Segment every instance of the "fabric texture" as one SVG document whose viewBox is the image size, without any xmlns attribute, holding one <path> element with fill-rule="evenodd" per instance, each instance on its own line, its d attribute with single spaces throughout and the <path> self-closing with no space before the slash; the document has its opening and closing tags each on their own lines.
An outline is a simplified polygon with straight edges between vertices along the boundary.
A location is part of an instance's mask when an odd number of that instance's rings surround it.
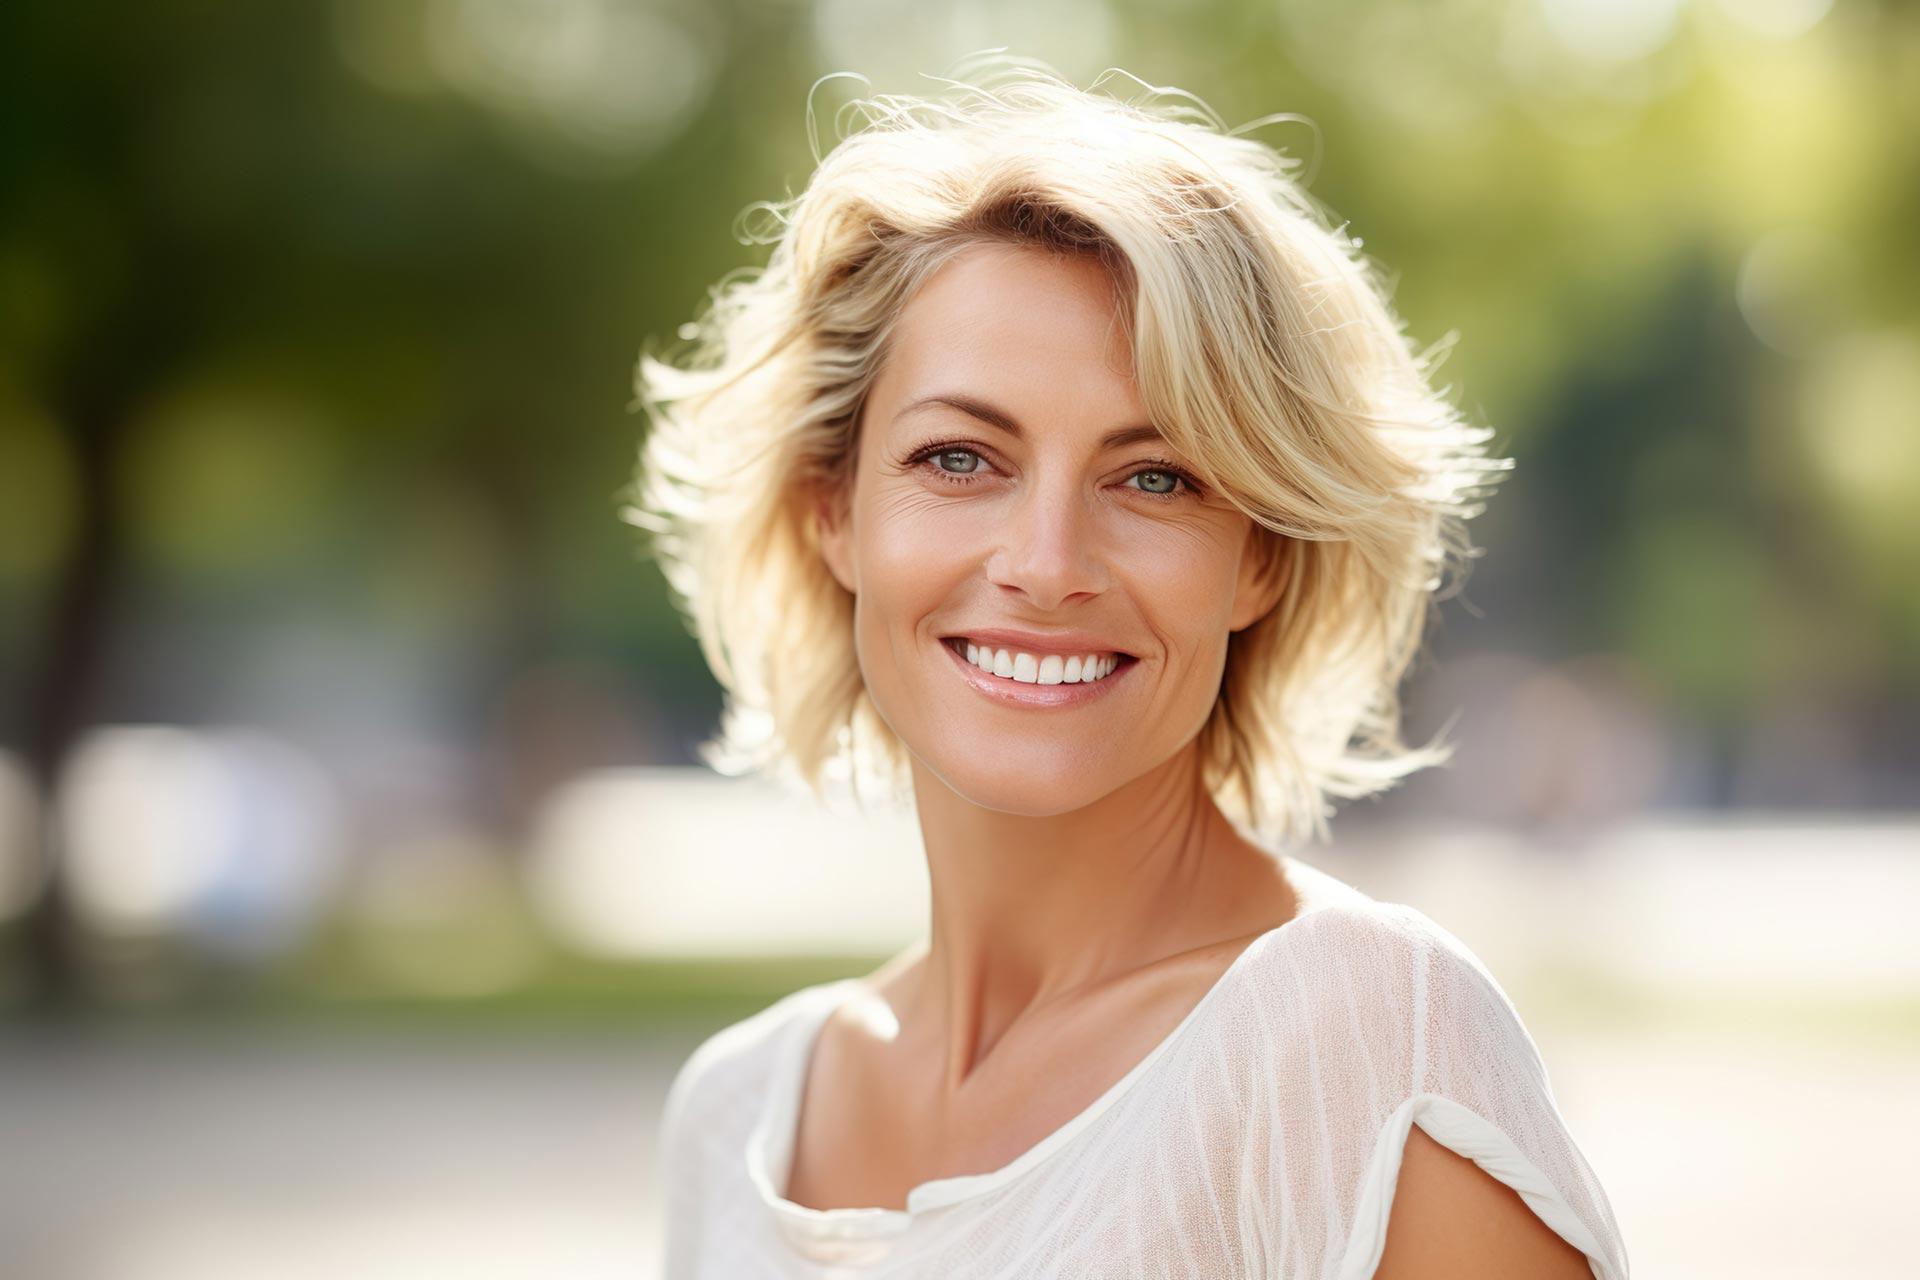
<svg viewBox="0 0 1920 1280">
<path fill-rule="evenodd" d="M 660 1167 L 666 1195 L 665 1280 L 1100 1277 L 1253 1277 L 1274 1280 L 1367 1280 L 1379 1265 L 1404 1145 L 1413 1124 L 1515 1190 L 1539 1218 L 1586 1255 L 1595 1280 L 1628 1280 L 1627 1254 L 1605 1192 L 1562 1120 L 1539 1052 L 1504 990 L 1465 944 L 1413 906 L 1382 902 L 1290 856 L 1287 875 L 1302 899 L 1297 915 L 1249 944 L 1162 1043 L 1090 1106 L 999 1170 L 934 1179 L 912 1188 L 905 1207 L 806 1208 L 782 1196 L 812 1042 L 831 1011 L 860 988 L 859 978 L 808 986 L 704 1040 L 675 1075 L 662 1116 Z"/>
</svg>

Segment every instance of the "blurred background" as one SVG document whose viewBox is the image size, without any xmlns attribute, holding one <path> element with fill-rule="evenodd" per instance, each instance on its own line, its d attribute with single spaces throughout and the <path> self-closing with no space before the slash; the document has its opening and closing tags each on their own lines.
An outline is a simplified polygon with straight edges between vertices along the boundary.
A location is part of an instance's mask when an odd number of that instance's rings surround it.
<svg viewBox="0 0 1920 1280">
<path fill-rule="evenodd" d="M 629 377 L 643 339 L 671 337 L 725 271 L 765 263 L 742 214 L 808 180 L 807 89 L 828 72 L 860 72 L 875 92 L 927 92 L 960 55 L 1000 44 L 1086 83 L 1110 66 L 1200 95 L 1230 126 L 1282 112 L 1256 134 L 1308 163 L 1310 184 L 1387 267 L 1416 342 L 1456 341 L 1440 377 L 1518 465 L 1471 531 L 1485 549 L 1406 691 L 1412 741 L 1455 717 L 1456 761 L 1335 819 L 1335 844 L 1293 851 L 1377 897 L 1414 903 L 1472 945 L 1501 979 L 1542 1047 L 1564 1115 L 1610 1193 L 1637 1271 L 1652 1277 L 1910 1275 L 1908 1152 L 1920 1124 L 1920 180 L 1920 10 L 1891 0 L 924 0 L 322 0 L 63 5 L 27 0 L 0 11 L 0 1274 L 73 1280 L 339 1276 L 654 1276 L 660 1224 L 654 1138 L 666 1083 L 700 1038 L 804 984 L 866 971 L 919 934 L 927 891 L 912 817 L 816 805 L 696 765 L 720 697 L 620 505 L 640 437 Z M 842 77 L 818 87 L 814 142 L 830 147 L 834 107 L 870 87 Z"/>
</svg>

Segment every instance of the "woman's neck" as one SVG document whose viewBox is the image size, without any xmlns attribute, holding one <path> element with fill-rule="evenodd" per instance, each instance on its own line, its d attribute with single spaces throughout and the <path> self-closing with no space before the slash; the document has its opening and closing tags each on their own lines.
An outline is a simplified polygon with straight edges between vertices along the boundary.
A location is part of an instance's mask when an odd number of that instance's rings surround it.
<svg viewBox="0 0 1920 1280">
<path fill-rule="evenodd" d="M 940 1037 L 945 1083 L 957 1090 L 1011 1028 L 1039 1009 L 1168 957 L 1264 929 L 1290 918 L 1296 904 L 1277 857 L 1242 838 L 1203 787 L 1191 748 L 1096 804 L 1067 814 L 1036 817 L 989 810 L 973 804 L 915 765 L 916 802 L 929 865 L 931 906 L 928 942 L 894 962 L 902 967 L 893 1003 L 902 1024 Z"/>
</svg>

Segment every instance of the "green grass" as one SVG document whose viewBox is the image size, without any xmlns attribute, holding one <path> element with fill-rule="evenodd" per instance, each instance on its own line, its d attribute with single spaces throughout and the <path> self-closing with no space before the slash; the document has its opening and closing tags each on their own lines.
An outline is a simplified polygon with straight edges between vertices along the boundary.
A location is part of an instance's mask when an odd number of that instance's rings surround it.
<svg viewBox="0 0 1920 1280">
<path fill-rule="evenodd" d="M 392 1028 L 569 1028 L 596 1032 L 693 1035 L 741 1020 L 799 988 L 872 971 L 887 957 L 864 954 L 660 961 L 603 959 L 566 948 L 520 919 L 500 918 L 435 930 L 381 931 L 344 923 L 321 930 L 304 949 L 260 975 L 241 974 L 176 948 L 154 943 L 96 964 L 91 1020 L 126 1025 L 255 1025 Z M 1527 1024 L 1629 1034 L 1671 1028 L 1744 1037 L 1814 1038 L 1898 1047 L 1920 1046 L 1920 991 L 1882 995 L 1838 991 L 1815 996 L 1759 990 L 1730 994 L 1659 988 L 1583 967 L 1548 963 L 1503 980 Z M 482 971 L 505 953 L 514 961 L 493 980 L 459 993 L 445 987 L 445 974 L 457 983 L 469 968 Z M 24 1001 L 17 990 L 0 994 L 0 1020 L 11 1020 Z M 444 977 L 440 983 L 417 980 L 423 960 Z"/>
</svg>

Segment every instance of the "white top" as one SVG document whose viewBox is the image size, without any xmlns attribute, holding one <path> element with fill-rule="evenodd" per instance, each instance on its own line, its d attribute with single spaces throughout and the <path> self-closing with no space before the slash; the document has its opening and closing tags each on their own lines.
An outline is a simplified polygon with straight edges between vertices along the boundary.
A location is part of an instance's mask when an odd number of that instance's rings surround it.
<svg viewBox="0 0 1920 1280">
<path fill-rule="evenodd" d="M 999 1170 L 925 1181 L 909 1191 L 906 1208 L 802 1206 L 783 1198 L 810 1049 L 827 1016 L 863 984 L 857 977 L 803 988 L 703 1041 L 675 1076 L 663 1110 L 660 1165 L 666 1194 L 666 1280 L 952 1278 L 1145 1275 L 1366 1280 L 1379 1263 L 1404 1144 L 1412 1124 L 1513 1188 L 1544 1222 L 1587 1255 L 1596 1280 L 1628 1280 L 1625 1248 L 1603 1189 L 1562 1121 L 1539 1052 L 1503 989 L 1466 945 L 1412 906 L 1382 902 L 1292 857 L 1283 858 L 1301 910 L 1248 945 L 1172 1032 L 1091 1105 Z"/>
</svg>

